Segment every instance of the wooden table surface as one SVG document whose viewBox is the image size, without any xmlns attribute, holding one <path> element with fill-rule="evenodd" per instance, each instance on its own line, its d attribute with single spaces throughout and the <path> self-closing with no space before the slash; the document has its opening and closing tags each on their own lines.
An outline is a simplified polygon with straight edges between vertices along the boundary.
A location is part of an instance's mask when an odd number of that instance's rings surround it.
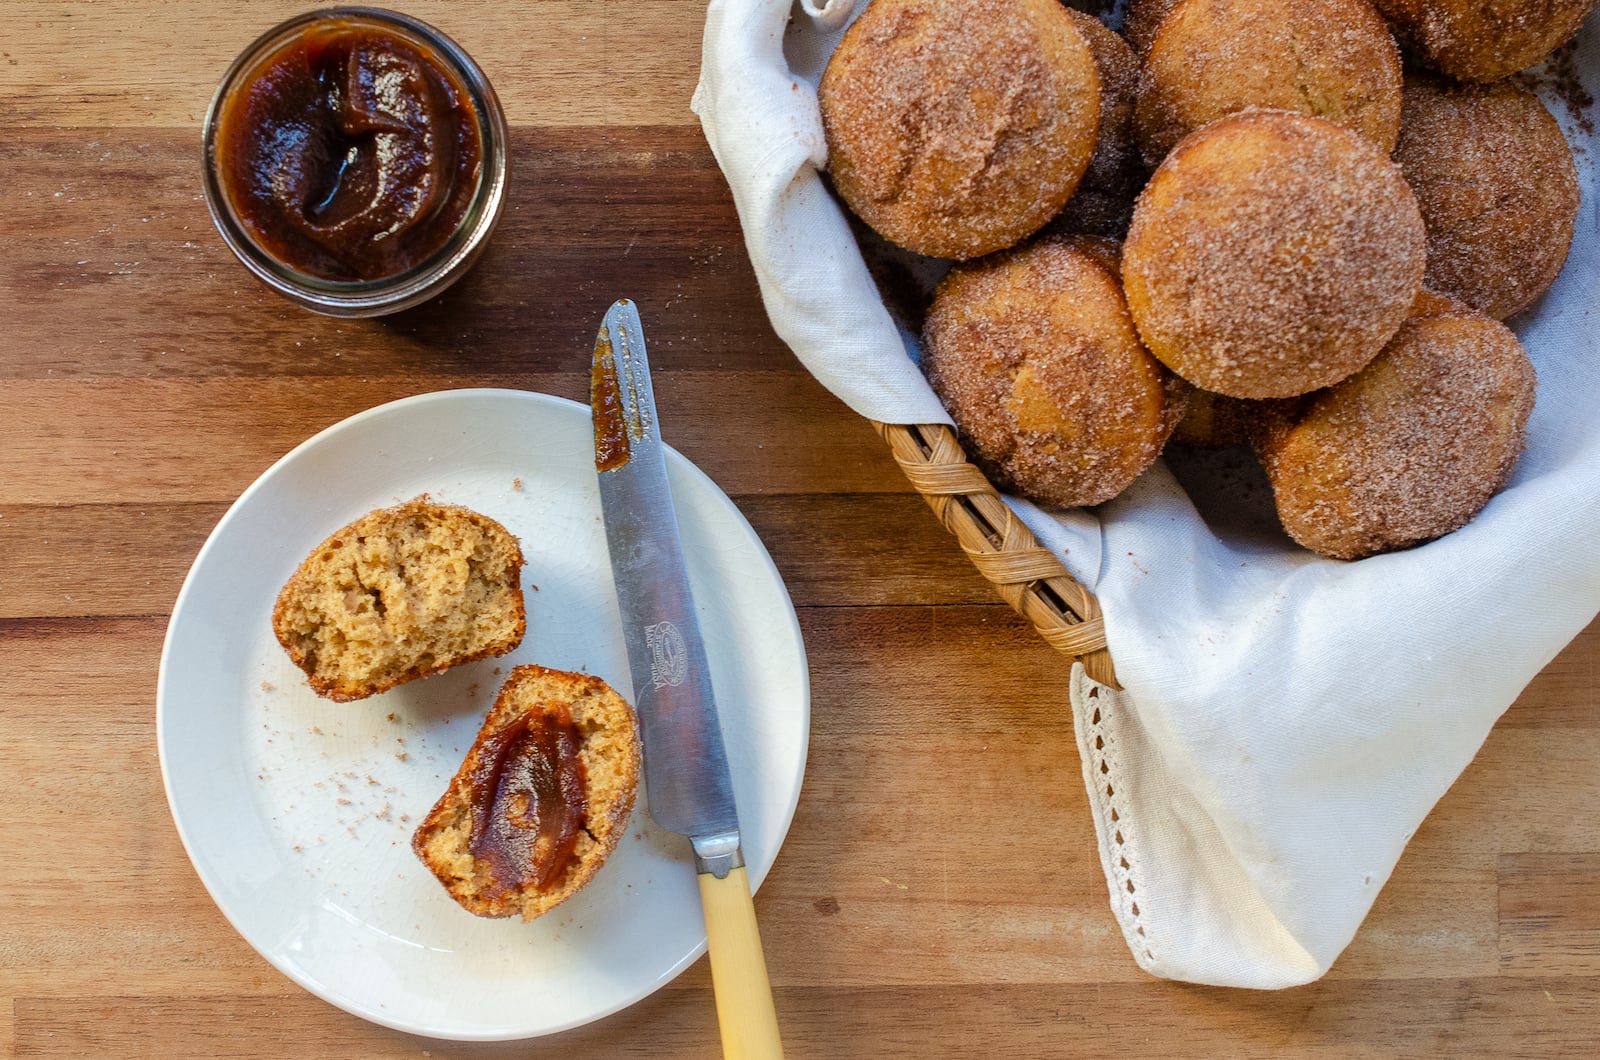
<svg viewBox="0 0 1600 1060">
<path fill-rule="evenodd" d="M 154 715 L 158 651 L 181 579 L 218 517 L 258 474 L 302 439 L 355 412 L 394 398 L 461 386 L 509 386 L 586 399 L 587 351 L 599 313 L 618 294 L 637 298 L 649 324 L 672 442 L 726 489 L 765 540 L 795 601 L 810 656 L 813 730 L 800 811 L 757 904 L 788 1051 L 792 1057 L 1584 1053 L 1600 1036 L 1600 631 L 1591 626 L 1533 682 L 1418 834 L 1355 941 L 1322 982 L 1289 992 L 1250 993 L 1157 982 L 1136 969 L 1112 920 L 1069 724 L 1066 665 L 990 592 L 903 479 L 872 429 L 808 377 L 766 324 L 727 188 L 686 105 L 697 73 L 703 5 L 695 0 L 414 3 L 408 9 L 454 34 L 491 74 L 515 131 L 510 207 L 488 253 L 465 280 L 436 302 L 383 322 L 314 317 L 265 290 L 229 254 L 208 219 L 199 184 L 198 125 L 216 78 L 250 37 L 303 5 L 259 2 L 0 3 L 0 801 L 0 1053 L 21 1056 L 715 1056 L 717 1035 L 705 962 L 632 1008 L 575 1031 L 524 1043 L 472 1047 L 387 1031 L 332 1007 L 279 974 L 232 930 L 191 869 L 162 796 Z"/>
</svg>

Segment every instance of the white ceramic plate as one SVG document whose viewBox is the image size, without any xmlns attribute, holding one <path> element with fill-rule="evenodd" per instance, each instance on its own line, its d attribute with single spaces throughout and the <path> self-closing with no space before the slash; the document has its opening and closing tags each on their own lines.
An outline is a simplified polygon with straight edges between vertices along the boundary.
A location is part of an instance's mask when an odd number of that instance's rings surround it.
<svg viewBox="0 0 1600 1060">
<path fill-rule="evenodd" d="M 343 1009 L 386 1026 L 438 1038 L 487 1040 L 531 1037 L 574 1027 L 625 1007 L 670 981 L 705 950 L 705 932 L 688 842 L 653 825 L 643 790 L 626 837 L 591 885 L 534 923 L 476 918 L 459 908 L 409 849 L 411 832 L 452 778 L 510 666 L 530 662 L 599 675 L 628 696 L 631 688 L 600 512 L 588 407 L 548 396 L 505 390 L 461 390 L 424 395 L 372 409 L 324 431 L 284 457 L 238 498 L 201 550 L 177 600 L 163 653 L 158 694 L 158 737 L 166 795 L 189 856 L 220 909 L 258 951 L 297 983 Z M 521 648 L 354 704 L 317 698 L 273 638 L 269 616 L 278 591 L 304 556 L 329 533 L 364 513 L 423 493 L 484 512 L 521 537 L 529 630 Z M 680 454 L 668 451 L 668 468 L 722 717 L 752 884 L 762 881 L 793 818 L 810 729 L 805 652 L 791 602 L 760 540 L 727 497 Z"/>
</svg>

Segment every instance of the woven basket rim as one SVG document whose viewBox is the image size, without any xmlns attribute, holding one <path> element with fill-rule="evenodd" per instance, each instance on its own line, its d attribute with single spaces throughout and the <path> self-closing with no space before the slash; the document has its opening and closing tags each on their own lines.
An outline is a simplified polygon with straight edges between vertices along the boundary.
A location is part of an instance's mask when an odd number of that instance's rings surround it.
<svg viewBox="0 0 1600 1060">
<path fill-rule="evenodd" d="M 1119 687 L 1106 639 L 1102 612 L 1097 598 L 1073 578 L 1055 554 L 1039 545 L 1031 530 L 1012 511 L 981 470 L 970 462 L 953 429 L 943 424 L 893 424 L 871 421 L 911 484 L 927 502 L 982 576 L 1051 646 L 1082 663 L 1089 677 L 1113 688 Z"/>
</svg>

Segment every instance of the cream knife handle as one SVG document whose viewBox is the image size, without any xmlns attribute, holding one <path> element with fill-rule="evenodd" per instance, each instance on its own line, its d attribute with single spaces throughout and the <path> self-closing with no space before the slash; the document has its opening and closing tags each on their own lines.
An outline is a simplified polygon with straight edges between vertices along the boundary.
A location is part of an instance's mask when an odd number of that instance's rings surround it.
<svg viewBox="0 0 1600 1060">
<path fill-rule="evenodd" d="M 707 930 L 711 968 L 724 1056 L 728 1060 L 781 1060 L 783 1052 L 746 870 L 741 864 L 720 879 L 708 872 L 698 876 Z"/>
</svg>

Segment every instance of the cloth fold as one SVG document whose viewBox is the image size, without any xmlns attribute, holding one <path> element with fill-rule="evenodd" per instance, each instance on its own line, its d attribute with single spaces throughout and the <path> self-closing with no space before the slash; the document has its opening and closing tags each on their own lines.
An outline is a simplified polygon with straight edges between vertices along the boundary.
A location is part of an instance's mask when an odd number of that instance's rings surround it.
<svg viewBox="0 0 1600 1060">
<path fill-rule="evenodd" d="M 1561 278 L 1533 309 L 1512 320 L 1540 375 L 1527 449 L 1509 485 L 1467 528 L 1418 549 L 1347 563 L 1322 559 L 1287 542 L 1270 513 L 1270 494 L 1258 470 L 1225 456 L 1159 462 L 1120 497 L 1096 509 L 1061 513 L 1007 498 L 1022 519 L 1100 601 L 1123 692 L 1101 687 L 1074 669 L 1071 707 L 1113 911 L 1136 961 L 1153 975 L 1212 984 L 1275 989 L 1319 978 L 1350 941 L 1414 832 L 1525 685 L 1600 609 L 1600 417 L 1600 356 L 1593 321 L 1600 306 L 1600 235 L 1593 131 L 1549 93 L 1544 98 L 1578 151 L 1583 200 L 1575 243 Z M 692 104 L 732 189 L 771 324 L 813 374 L 858 413 L 885 422 L 950 422 L 916 367 L 916 341 L 885 310 L 846 218 L 818 175 L 826 160 L 814 85 L 852 12 L 851 0 L 711 0 L 707 14 L 701 79 Z M 1574 59 L 1587 92 L 1600 95 L 1600 18 L 1590 17 Z"/>
</svg>

